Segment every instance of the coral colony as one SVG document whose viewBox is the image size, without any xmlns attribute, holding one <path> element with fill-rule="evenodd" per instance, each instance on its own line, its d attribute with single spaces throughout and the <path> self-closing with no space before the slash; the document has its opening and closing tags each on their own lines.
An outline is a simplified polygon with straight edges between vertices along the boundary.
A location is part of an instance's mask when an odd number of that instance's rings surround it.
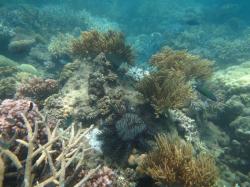
<svg viewBox="0 0 250 187">
<path fill-rule="evenodd" d="M 130 2 L 117 0 L 103 1 L 71 1 L 49 2 L 45 0 L 38 3 L 31 1 L 17 2 L 12 0 L 8 3 L 0 3 L 0 187 L 161 187 L 250 187 L 250 145 L 250 98 L 249 25 L 249 17 L 246 22 L 243 15 L 237 17 L 239 9 L 244 13 L 240 3 L 225 2 L 220 3 L 211 0 L 212 7 L 205 6 L 203 1 L 197 4 L 192 1 L 179 0 L 178 2 L 168 0 L 151 2 L 135 0 Z"/>
</svg>

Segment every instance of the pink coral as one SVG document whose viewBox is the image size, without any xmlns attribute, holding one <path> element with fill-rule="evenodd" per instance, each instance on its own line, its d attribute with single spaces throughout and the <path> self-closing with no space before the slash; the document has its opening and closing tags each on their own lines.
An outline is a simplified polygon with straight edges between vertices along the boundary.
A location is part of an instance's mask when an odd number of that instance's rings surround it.
<svg viewBox="0 0 250 187">
<path fill-rule="evenodd" d="M 19 138 L 24 139 L 27 135 L 27 131 L 22 117 L 21 114 L 25 115 L 32 126 L 35 122 L 36 121 L 40 119 L 40 117 L 37 111 L 38 111 L 37 105 L 31 101 L 22 99 L 18 100 L 5 99 L 1 104 L 0 107 L 0 133 L 8 137 L 5 138 L 9 138 L 16 134 L 17 138 Z"/>
<path fill-rule="evenodd" d="M 106 166 L 104 166 L 96 172 L 97 173 L 93 175 L 85 185 L 84 183 L 84 187 L 113 187 L 117 185 L 115 185 L 116 177 L 116 176 L 113 170 L 110 168 Z M 85 171 L 84 170 L 81 174 L 82 177 L 82 175 L 86 175 L 89 174 Z"/>
</svg>

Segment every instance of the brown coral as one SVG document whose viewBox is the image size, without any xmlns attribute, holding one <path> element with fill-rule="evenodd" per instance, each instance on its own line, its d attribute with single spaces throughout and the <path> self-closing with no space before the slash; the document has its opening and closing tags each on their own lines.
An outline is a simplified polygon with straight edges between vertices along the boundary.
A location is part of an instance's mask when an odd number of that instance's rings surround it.
<svg viewBox="0 0 250 187">
<path fill-rule="evenodd" d="M 111 31 L 109 31 L 105 33 L 97 32 L 99 31 L 92 31 L 82 32 L 82 34 L 80 38 L 76 40 L 73 41 L 73 45 L 72 49 L 73 53 L 74 54 L 81 57 L 89 57 L 93 58 L 97 56 L 99 53 L 104 52 L 107 57 L 112 63 L 115 68 L 119 67 L 119 66 L 122 62 L 126 62 L 130 64 L 132 64 L 134 58 L 131 47 L 125 43 L 125 38 L 123 34 L 119 32 Z"/>
<path fill-rule="evenodd" d="M 160 69 L 169 70 L 175 70 L 183 72 L 187 80 L 196 79 L 200 79 L 205 80 L 209 78 L 212 74 L 212 68 L 213 62 L 210 61 L 206 59 L 202 59 L 198 56 L 192 55 L 188 53 L 184 50 L 180 51 L 175 51 L 169 48 L 163 48 L 161 51 L 152 56 L 150 63 Z"/>
<path fill-rule="evenodd" d="M 183 141 L 179 138 L 175 137 L 168 137 L 165 135 L 161 134 L 156 137 L 156 148 L 148 154 L 140 166 L 139 171 L 145 174 L 151 176 L 155 180 L 160 183 L 170 185 L 178 184 L 187 187 L 211 187 L 215 184 L 217 177 L 217 170 L 214 161 L 210 156 L 203 154 L 198 155 L 198 157 L 193 156 L 193 152 L 192 145 Z"/>
<path fill-rule="evenodd" d="M 202 59 L 198 56 L 192 55 L 188 53 L 184 50 L 180 51 L 175 51 L 169 48 L 163 48 L 161 51 L 152 56 L 151 60 L 150 58 L 150 63 L 160 69 L 171 70 L 175 70 L 183 72 L 183 73 L 188 81 L 189 80 L 193 78 L 195 79 L 202 80 L 200 79 L 205 80 L 211 77 L 213 71 L 212 67 L 214 63 L 206 59 Z"/>
<path fill-rule="evenodd" d="M 168 109 L 178 108 L 182 107 L 191 99 L 193 95 L 192 90 L 190 84 L 186 83 L 185 79 L 183 75 L 180 71 L 161 71 L 157 72 L 154 72 L 149 75 L 144 77 L 139 83 L 137 87 L 138 91 L 142 93 L 145 98 L 149 100 L 151 104 L 154 108 L 157 116 L 160 114 L 164 113 Z"/>
<path fill-rule="evenodd" d="M 154 108 L 157 116 L 163 113 L 168 109 L 174 109 L 184 107 L 187 102 L 191 99 L 194 94 L 190 84 L 192 80 L 198 81 L 207 79 L 211 76 L 212 72 L 212 62 L 208 60 L 201 59 L 200 57 L 196 56 L 190 54 L 185 51 L 175 51 L 171 49 L 167 48 L 163 48 L 163 50 L 153 55 L 150 61 L 153 66 L 153 71 L 149 75 L 144 77 L 138 84 L 138 91 L 142 93 L 145 99 L 149 100 L 151 104 Z"/>
<path fill-rule="evenodd" d="M 42 105 L 44 99 L 45 99 L 51 95 L 58 92 L 59 87 L 57 81 L 52 79 L 33 78 L 26 83 L 23 83 L 19 86 L 17 95 L 18 95 L 19 98 L 26 98 L 26 97 L 34 99 L 37 104 Z"/>
</svg>

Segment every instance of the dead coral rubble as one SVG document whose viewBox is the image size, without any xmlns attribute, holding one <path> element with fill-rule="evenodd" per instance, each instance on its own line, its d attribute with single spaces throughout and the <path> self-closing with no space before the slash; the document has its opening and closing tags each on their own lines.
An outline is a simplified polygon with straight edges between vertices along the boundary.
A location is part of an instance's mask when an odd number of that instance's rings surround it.
<svg viewBox="0 0 250 187">
<path fill-rule="evenodd" d="M 150 176 L 157 182 L 162 184 L 173 185 L 181 185 L 185 187 L 211 187 L 215 185 L 218 175 L 216 166 L 214 161 L 212 157 L 206 154 L 199 154 L 196 158 L 193 153 L 192 145 L 183 141 L 179 138 L 175 137 L 168 137 L 163 134 L 161 134 L 156 137 L 156 148 L 148 153 L 138 170 L 143 173 Z"/>
</svg>

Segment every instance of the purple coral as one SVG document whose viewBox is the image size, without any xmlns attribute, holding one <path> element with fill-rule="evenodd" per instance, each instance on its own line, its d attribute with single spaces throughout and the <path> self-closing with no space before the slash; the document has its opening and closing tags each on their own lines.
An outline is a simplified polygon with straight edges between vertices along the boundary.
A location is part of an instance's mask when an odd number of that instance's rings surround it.
<svg viewBox="0 0 250 187">
<path fill-rule="evenodd" d="M 115 172 L 110 168 L 106 166 L 104 166 L 96 172 L 89 180 L 85 185 L 84 183 L 84 187 L 112 187 L 117 185 L 115 185 L 116 177 Z M 85 171 L 84 170 L 81 174 L 82 177 L 82 175 L 86 175 L 89 174 Z"/>
<path fill-rule="evenodd" d="M 8 137 L 5 138 L 10 138 L 16 134 L 17 138 L 24 139 L 26 138 L 27 134 L 27 130 L 25 126 L 24 121 L 21 115 L 22 114 L 24 114 L 30 123 L 32 127 L 36 120 L 40 120 L 40 117 L 38 113 L 38 109 L 36 104 L 31 101 L 22 99 L 17 100 L 7 99 L 1 103 L 0 108 L 0 133 Z"/>
</svg>

